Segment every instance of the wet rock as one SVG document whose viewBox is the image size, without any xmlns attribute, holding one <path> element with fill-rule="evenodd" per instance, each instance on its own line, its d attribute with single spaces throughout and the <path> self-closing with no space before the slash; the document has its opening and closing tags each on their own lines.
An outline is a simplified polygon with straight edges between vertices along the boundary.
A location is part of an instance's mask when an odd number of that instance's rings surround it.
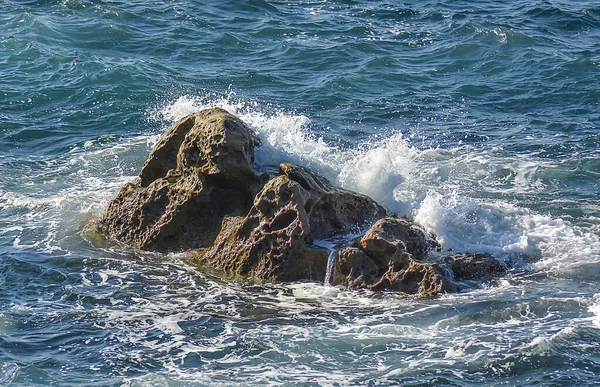
<svg viewBox="0 0 600 387">
<path fill-rule="evenodd" d="M 223 227 L 213 246 L 197 259 L 232 274 L 246 275 L 255 279 L 271 281 L 323 280 L 326 271 L 328 250 L 311 245 L 314 238 L 325 238 L 354 231 L 383 215 L 385 210 L 368 197 L 333 187 L 324 177 L 303 167 L 290 164 L 281 164 L 282 175 L 270 180 L 256 197 L 254 203 L 247 216 L 230 223 Z"/>
<path fill-rule="evenodd" d="M 338 252 L 333 277 L 333 284 L 341 284 L 352 289 L 368 288 L 374 290 L 386 290 L 403 292 L 408 294 L 431 295 L 458 291 L 456 285 L 448 279 L 444 270 L 438 264 L 420 262 L 416 260 L 424 260 L 429 249 L 437 246 L 422 229 L 408 219 L 400 218 L 384 218 L 375 223 L 358 242 L 356 246 L 342 249 Z"/>
<path fill-rule="evenodd" d="M 357 233 L 372 225 L 353 245 L 340 249 L 332 275 L 332 283 L 344 285 L 351 289 L 363 289 L 398 291 L 410 294 L 431 295 L 457 291 L 457 287 L 449 278 L 450 271 L 428 259 L 428 252 L 440 248 L 434 238 L 413 222 L 404 218 L 385 218 L 386 211 L 369 197 L 333 186 L 325 177 L 304 167 L 287 163 L 281 164 L 278 176 L 257 175 L 253 169 L 254 148 L 261 143 L 251 129 L 238 118 L 221 109 L 215 108 L 202 111 L 182 119 L 167 131 L 153 149 L 136 180 L 123 186 L 115 199 L 111 201 L 98 223 L 100 230 L 110 238 L 144 249 L 166 252 L 177 251 L 191 251 L 196 262 L 232 275 L 238 275 L 261 281 L 324 281 L 330 251 L 314 245 L 314 241 Z M 505 270 L 493 257 L 481 254 L 448 256 L 445 262 L 458 281 L 485 280 L 504 274 Z"/>
<path fill-rule="evenodd" d="M 350 289 L 359 289 L 368 288 L 378 282 L 387 269 L 387 267 L 371 257 L 361 249 L 357 247 L 347 247 L 337 252 L 336 261 L 333 272 L 332 285 L 342 285 Z"/>
<path fill-rule="evenodd" d="M 453 272 L 454 277 L 457 281 L 472 280 L 485 282 L 495 278 L 500 277 L 506 274 L 506 268 L 497 260 L 492 255 L 481 253 L 475 254 L 456 254 L 445 258 L 445 261 L 449 268 Z"/>
<path fill-rule="evenodd" d="M 459 290 L 456 284 L 449 280 L 444 270 L 434 263 L 420 263 L 410 259 L 408 267 L 398 270 L 391 266 L 388 270 L 381 278 L 379 282 L 371 286 L 370 289 L 375 290 L 398 291 L 409 294 L 416 294 L 424 296 L 432 296 L 447 293 L 457 292 Z"/>
<path fill-rule="evenodd" d="M 438 243 L 420 227 L 413 222 L 405 218 L 384 218 L 375 223 L 365 234 L 360 241 L 360 246 L 372 256 L 385 256 L 396 253 L 407 255 L 414 259 L 421 260 L 425 258 L 428 251 L 439 247 Z"/>
<path fill-rule="evenodd" d="M 251 206 L 253 197 L 260 187 L 260 179 L 252 169 L 254 146 L 261 144 L 250 128 L 236 117 L 221 109 L 213 108 L 191 115 L 181 120 L 168 130 L 153 149 L 137 180 L 124 186 L 99 220 L 100 229 L 111 238 L 143 249 L 163 251 L 179 251 L 211 246 L 220 229 L 224 217 L 245 215 Z"/>
<path fill-rule="evenodd" d="M 357 232 L 366 226 L 386 215 L 386 210 L 370 198 L 361 194 L 332 186 L 328 180 L 319 174 L 304 167 L 288 163 L 280 164 L 280 171 L 291 180 L 297 182 L 310 196 L 306 202 L 305 209 L 309 217 L 310 239 L 325 239 L 337 235 Z"/>
</svg>

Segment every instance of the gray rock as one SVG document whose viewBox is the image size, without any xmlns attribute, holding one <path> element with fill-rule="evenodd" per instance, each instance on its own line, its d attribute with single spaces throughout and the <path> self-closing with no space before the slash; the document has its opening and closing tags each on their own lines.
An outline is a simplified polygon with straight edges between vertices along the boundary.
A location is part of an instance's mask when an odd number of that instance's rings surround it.
<svg viewBox="0 0 600 387">
<path fill-rule="evenodd" d="M 470 254 L 456 254 L 445 258 L 445 261 L 449 268 L 453 273 L 455 279 L 459 281 L 468 280 L 472 280 L 485 282 L 495 278 L 500 277 L 506 274 L 506 269 L 499 261 L 489 254 L 480 253 L 474 254 Z"/>
</svg>

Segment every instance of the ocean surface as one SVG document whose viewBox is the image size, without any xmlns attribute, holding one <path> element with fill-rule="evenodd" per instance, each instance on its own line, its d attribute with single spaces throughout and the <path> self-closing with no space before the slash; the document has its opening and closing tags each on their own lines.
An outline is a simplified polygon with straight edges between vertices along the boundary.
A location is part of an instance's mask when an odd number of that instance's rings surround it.
<svg viewBox="0 0 600 387">
<path fill-rule="evenodd" d="M 597 1 L 539 0 L 478 1 L 256 0 L 244 1 L 0 0 L 0 385 L 19 386 L 354 386 L 480 386 L 579 386 L 600 384 L 600 5 Z M 446 251 L 490 252 L 512 269 L 507 277 L 468 292 L 432 298 L 413 298 L 398 294 L 350 291 L 317 283 L 253 285 L 224 279 L 191 266 L 183 254 L 155 255 L 112 243 L 93 234 L 91 225 L 122 184 L 136 177 L 154 142 L 177 118 L 209 106 L 219 106 L 238 115 L 254 128 L 265 144 L 257 150 L 257 169 L 289 161 L 312 167 L 340 186 L 368 194 L 396 214 L 409 216 L 438 236 Z"/>
</svg>

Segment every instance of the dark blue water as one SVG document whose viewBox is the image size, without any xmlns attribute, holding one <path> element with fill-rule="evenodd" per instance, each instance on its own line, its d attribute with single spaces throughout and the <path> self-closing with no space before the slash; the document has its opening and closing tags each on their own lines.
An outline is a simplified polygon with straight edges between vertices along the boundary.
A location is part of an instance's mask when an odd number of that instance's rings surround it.
<svg viewBox="0 0 600 387">
<path fill-rule="evenodd" d="M 600 5 L 591 1 L 540 1 L 472 2 L 296 1 L 199 2 L 185 1 L 4 1 L 0 10 L 0 385 L 23 386 L 401 385 L 590 385 L 600 383 L 600 40 Z M 455 251 L 490 252 L 514 268 L 507 278 L 471 292 L 431 299 L 348 291 L 319 284 L 257 285 L 225 280 L 189 265 L 185 256 L 150 254 L 106 242 L 89 227 L 123 183 L 135 177 L 157 137 L 178 118 L 207 106 L 220 106 L 240 116 L 257 131 L 265 145 L 256 152 L 258 167 L 291 161 L 315 168 L 338 185 L 370 195 L 394 212 L 412 217 Z"/>
</svg>

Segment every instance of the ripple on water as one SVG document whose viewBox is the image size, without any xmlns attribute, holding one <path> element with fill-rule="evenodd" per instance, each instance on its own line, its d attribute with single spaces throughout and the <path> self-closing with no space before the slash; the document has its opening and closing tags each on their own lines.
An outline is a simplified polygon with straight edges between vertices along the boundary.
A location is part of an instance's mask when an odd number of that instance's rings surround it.
<svg viewBox="0 0 600 387">
<path fill-rule="evenodd" d="M 19 372 L 19 366 L 15 363 L 1 363 L 0 366 L 0 383 L 3 384 L 7 384 L 11 383 L 18 374 Z"/>
</svg>

